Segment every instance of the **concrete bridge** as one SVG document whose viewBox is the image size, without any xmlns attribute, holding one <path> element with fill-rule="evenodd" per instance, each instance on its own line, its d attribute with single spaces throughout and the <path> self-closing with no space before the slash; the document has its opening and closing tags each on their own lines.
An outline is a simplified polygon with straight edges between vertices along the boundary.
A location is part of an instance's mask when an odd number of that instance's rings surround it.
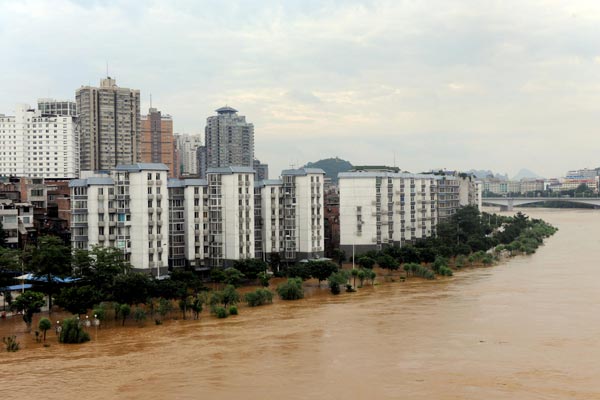
<svg viewBox="0 0 600 400">
<path fill-rule="evenodd" d="M 536 203 L 540 203 L 548 201 L 558 201 L 562 202 L 583 204 L 592 205 L 600 208 L 600 197 L 513 197 L 484 197 L 481 202 L 486 205 L 491 205 L 500 206 L 501 210 L 508 211 L 512 211 L 513 207 Z"/>
</svg>

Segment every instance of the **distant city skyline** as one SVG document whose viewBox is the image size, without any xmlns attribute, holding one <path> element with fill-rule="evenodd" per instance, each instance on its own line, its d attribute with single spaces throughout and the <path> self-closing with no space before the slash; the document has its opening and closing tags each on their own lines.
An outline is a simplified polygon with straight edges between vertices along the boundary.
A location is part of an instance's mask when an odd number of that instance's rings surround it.
<svg viewBox="0 0 600 400">
<path fill-rule="evenodd" d="M 487 169 L 513 176 L 523 167 L 545 177 L 561 176 L 569 169 L 600 167 L 597 151 L 600 141 L 597 131 L 600 96 L 599 3 L 591 1 L 456 2 L 344 1 L 229 2 L 226 8 L 219 1 L 179 2 L 176 7 L 162 2 L 100 1 L 15 2 L 0 0 L 0 42 L 6 62 L 0 65 L 0 113 L 13 115 L 17 103 L 34 104 L 38 98 L 75 99 L 75 91 L 85 85 L 95 86 L 107 73 L 122 86 L 141 90 L 141 110 L 148 110 L 150 103 L 173 116 L 174 132 L 203 135 L 207 117 L 224 104 L 235 108 L 255 126 L 255 157 L 268 164 L 275 175 L 292 164 L 298 167 L 309 161 L 338 156 L 355 164 L 391 164 L 416 172 L 434 168 L 461 169 Z"/>
</svg>

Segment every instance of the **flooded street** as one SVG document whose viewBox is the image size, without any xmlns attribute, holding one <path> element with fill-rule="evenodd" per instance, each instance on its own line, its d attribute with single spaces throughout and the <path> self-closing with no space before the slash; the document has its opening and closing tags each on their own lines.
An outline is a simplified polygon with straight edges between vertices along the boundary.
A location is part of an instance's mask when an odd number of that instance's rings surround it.
<svg viewBox="0 0 600 400">
<path fill-rule="evenodd" d="M 560 229 L 534 256 L 518 257 L 495 267 L 460 271 L 453 277 L 430 282 L 412 279 L 405 283 L 388 283 L 333 297 L 324 287 L 303 300 L 252 308 L 243 307 L 239 316 L 218 320 L 203 312 L 200 321 L 176 321 L 160 326 L 134 327 L 100 330 L 97 340 L 78 346 L 57 345 L 55 334 L 49 332 L 49 348 L 34 344 L 16 353 L 0 352 L 0 381 L 3 399 L 61 399 L 72 398 L 95 399 L 220 399 L 311 398 L 348 399 L 600 399 L 600 277 L 598 270 L 600 255 L 600 210 L 526 210 L 527 214 L 543 218 Z"/>
</svg>

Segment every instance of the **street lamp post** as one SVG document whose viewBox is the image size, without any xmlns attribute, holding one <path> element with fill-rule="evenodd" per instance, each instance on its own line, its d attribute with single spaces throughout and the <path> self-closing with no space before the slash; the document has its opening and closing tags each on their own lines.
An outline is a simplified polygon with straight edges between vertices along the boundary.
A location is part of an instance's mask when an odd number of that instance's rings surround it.
<svg viewBox="0 0 600 400">
<path fill-rule="evenodd" d="M 98 319 L 97 314 L 94 314 L 94 324 L 96 333 L 95 338 L 97 341 L 98 333 L 98 328 L 100 324 L 100 320 Z"/>
</svg>

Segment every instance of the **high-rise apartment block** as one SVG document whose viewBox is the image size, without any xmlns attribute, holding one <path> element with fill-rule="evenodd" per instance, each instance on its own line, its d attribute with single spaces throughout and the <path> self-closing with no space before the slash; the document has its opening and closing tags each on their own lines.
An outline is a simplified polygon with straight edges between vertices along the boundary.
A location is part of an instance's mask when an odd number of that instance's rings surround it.
<svg viewBox="0 0 600 400">
<path fill-rule="evenodd" d="M 247 123 L 245 117 L 237 115 L 237 110 L 227 106 L 216 109 L 217 116 L 208 117 L 205 132 L 205 141 L 207 156 L 207 164 L 209 168 L 215 168 L 233 166 L 238 166 L 253 167 L 254 153 L 254 127 L 252 123 Z"/>
<path fill-rule="evenodd" d="M 325 173 L 322 169 L 308 168 L 284 170 L 279 180 L 266 180 L 258 182 L 255 186 L 255 216 L 260 219 L 255 223 L 257 257 L 268 259 L 275 253 L 280 255 L 281 260 L 288 263 L 306 259 L 316 259 L 324 257 L 323 181 Z"/>
<path fill-rule="evenodd" d="M 76 95 L 77 108 L 80 118 L 80 162 L 81 170 L 110 170 L 119 165 L 138 163 L 141 157 L 140 108 L 140 94 L 139 90 L 117 87 L 115 79 L 108 77 L 101 80 L 100 87 L 84 86 L 77 90 Z"/>
<path fill-rule="evenodd" d="M 89 249 L 95 245 L 120 248 L 124 253 L 125 257 L 136 269 L 149 272 L 156 276 L 165 274 L 168 268 L 169 252 L 169 206 L 167 184 L 168 169 L 164 164 L 138 163 L 131 165 L 121 165 L 106 173 L 82 173 L 82 179 L 77 179 L 70 182 L 72 215 L 72 244 L 74 248 Z"/>
<path fill-rule="evenodd" d="M 169 169 L 169 177 L 179 177 L 179 168 L 176 162 L 176 155 L 173 132 L 173 121 L 170 115 L 164 115 L 155 108 L 150 108 L 147 115 L 141 116 L 141 162 L 146 163 L 164 163 Z"/>
<path fill-rule="evenodd" d="M 176 136 L 176 144 L 181 166 L 181 175 L 191 175 L 198 176 L 198 161 L 197 150 L 202 144 L 201 135 L 196 135 L 181 134 Z"/>
<path fill-rule="evenodd" d="M 15 116 L 7 116 L 0 113 L 0 175 L 9 176 L 53 178 L 74 178 L 78 176 L 79 169 L 77 123 L 77 117 L 67 114 L 44 114 L 39 110 L 32 109 L 29 105 L 21 104 L 16 107 Z"/>
<path fill-rule="evenodd" d="M 438 216 L 437 187 L 440 178 L 433 175 L 400 173 L 383 170 L 345 172 L 339 174 L 340 216 L 340 247 L 348 254 L 359 254 L 371 250 L 378 250 L 387 245 L 403 245 L 435 234 Z"/>
</svg>

